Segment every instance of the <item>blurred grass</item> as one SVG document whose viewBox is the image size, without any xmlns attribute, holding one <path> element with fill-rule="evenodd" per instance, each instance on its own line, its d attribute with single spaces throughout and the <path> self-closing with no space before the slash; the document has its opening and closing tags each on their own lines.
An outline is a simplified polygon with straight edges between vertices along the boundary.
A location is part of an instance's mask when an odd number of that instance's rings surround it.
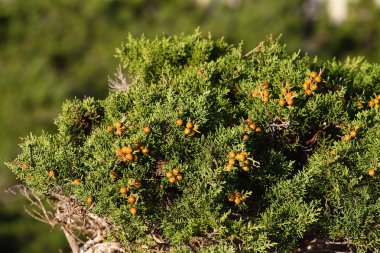
<svg viewBox="0 0 380 253">
<path fill-rule="evenodd" d="M 118 64 L 113 57 L 114 50 L 129 33 L 135 36 L 145 34 L 149 39 L 161 34 L 192 33 L 198 25 L 205 35 L 210 30 L 214 37 L 226 36 L 226 40 L 231 43 L 239 43 L 244 39 L 244 50 L 252 49 L 269 34 L 276 36 L 283 33 L 283 40 L 287 45 L 289 51 L 305 49 L 326 58 L 334 56 L 341 58 L 347 54 L 368 56 L 371 61 L 380 60 L 380 46 L 376 42 L 380 33 L 379 10 L 368 1 L 356 2 L 352 7 L 354 11 L 347 21 L 339 27 L 334 26 L 329 23 L 324 9 L 319 9 L 314 20 L 308 22 L 303 13 L 303 0 L 279 1 L 275 0 L 259 1 L 242 0 L 241 5 L 236 8 L 230 8 L 221 1 L 213 1 L 212 5 L 202 8 L 196 5 L 190 0 L 123 0 L 93 1 L 61 0 L 54 1 L 38 0 L 0 0 L 0 128 L 0 191 L 17 183 L 14 177 L 3 165 L 3 161 L 15 158 L 18 152 L 17 144 L 20 138 L 32 132 L 38 135 L 42 130 L 54 132 L 53 120 L 59 112 L 63 102 L 74 97 L 94 96 L 98 98 L 105 97 L 108 93 L 107 76 L 112 75 Z M 4 252 L 57 252 L 60 248 L 65 252 L 69 252 L 62 233 L 36 221 L 26 215 L 22 207 L 26 203 L 22 198 L 0 193 L 0 243 Z"/>
</svg>

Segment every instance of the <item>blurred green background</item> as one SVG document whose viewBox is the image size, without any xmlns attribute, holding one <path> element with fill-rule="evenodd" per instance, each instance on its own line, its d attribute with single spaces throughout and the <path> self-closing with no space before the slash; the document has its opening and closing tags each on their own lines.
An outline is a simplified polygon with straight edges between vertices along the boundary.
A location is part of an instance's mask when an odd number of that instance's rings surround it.
<svg viewBox="0 0 380 253">
<path fill-rule="evenodd" d="M 3 192 L 9 187 L 18 183 L 14 177 L 3 165 L 3 161 L 13 159 L 17 156 L 19 138 L 32 132 L 37 134 L 44 130 L 54 132 L 53 118 L 58 114 L 63 102 L 74 97 L 94 96 L 103 99 L 108 93 L 107 77 L 112 76 L 119 64 L 113 57 L 114 50 L 129 33 L 135 36 L 143 34 L 149 38 L 165 34 L 192 33 L 198 26 L 205 35 L 210 31 L 214 37 L 224 36 L 226 41 L 237 44 L 244 40 L 244 50 L 249 51 L 270 34 L 276 36 L 283 34 L 282 39 L 290 52 L 298 50 L 326 59 L 334 57 L 341 59 L 347 56 L 366 56 L 369 62 L 380 62 L 380 46 L 378 42 L 380 30 L 380 0 L 289 0 L 285 1 L 271 0 L 97 0 L 88 1 L 67 0 L 0 0 L 0 128 L 0 162 L 0 243 L 2 252 L 69 252 L 69 248 L 59 229 L 53 229 L 28 217 L 22 207 L 28 205 L 22 198 Z"/>
</svg>

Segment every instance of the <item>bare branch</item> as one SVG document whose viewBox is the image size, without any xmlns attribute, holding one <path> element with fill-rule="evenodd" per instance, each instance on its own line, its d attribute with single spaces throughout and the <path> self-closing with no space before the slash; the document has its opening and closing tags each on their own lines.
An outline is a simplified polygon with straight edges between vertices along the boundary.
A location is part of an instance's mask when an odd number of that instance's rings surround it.
<svg viewBox="0 0 380 253">
<path fill-rule="evenodd" d="M 111 91 L 125 91 L 130 88 L 132 84 L 127 82 L 127 80 L 126 76 L 122 71 L 122 69 L 120 65 L 119 64 L 117 71 L 114 75 L 114 79 L 110 79 L 112 78 L 108 77 L 108 84 Z"/>
<path fill-rule="evenodd" d="M 80 253 L 78 244 L 77 244 L 76 240 L 68 231 L 65 227 L 63 227 L 61 228 L 65 235 L 67 239 L 69 244 L 72 251 L 72 253 Z"/>
</svg>

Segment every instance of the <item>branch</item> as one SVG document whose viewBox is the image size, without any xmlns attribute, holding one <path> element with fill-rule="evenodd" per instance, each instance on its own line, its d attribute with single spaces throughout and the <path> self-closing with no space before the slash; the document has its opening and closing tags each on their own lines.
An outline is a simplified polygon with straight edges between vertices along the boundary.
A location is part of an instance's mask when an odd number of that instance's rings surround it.
<svg viewBox="0 0 380 253">
<path fill-rule="evenodd" d="M 61 228 L 65 235 L 72 251 L 72 253 L 80 253 L 79 247 L 76 240 L 67 230 L 63 225 Z"/>
<path fill-rule="evenodd" d="M 110 79 L 112 78 L 108 77 L 108 84 L 111 91 L 125 91 L 130 88 L 130 87 L 132 84 L 127 82 L 126 76 L 125 75 L 122 71 L 122 69 L 120 65 L 119 64 L 117 71 L 118 72 L 114 74 L 114 79 Z"/>
</svg>

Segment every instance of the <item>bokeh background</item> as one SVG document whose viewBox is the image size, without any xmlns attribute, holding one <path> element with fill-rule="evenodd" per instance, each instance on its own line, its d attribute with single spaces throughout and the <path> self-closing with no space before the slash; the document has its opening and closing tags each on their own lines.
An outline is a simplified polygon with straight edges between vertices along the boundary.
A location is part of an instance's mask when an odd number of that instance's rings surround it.
<svg viewBox="0 0 380 253">
<path fill-rule="evenodd" d="M 4 161 L 14 159 L 18 151 L 19 138 L 32 132 L 38 134 L 43 130 L 54 132 L 53 118 L 57 116 L 64 101 L 76 97 L 94 96 L 103 99 L 108 93 L 107 77 L 112 75 L 119 63 L 113 57 L 115 48 L 119 46 L 129 33 L 135 36 L 143 34 L 150 39 L 164 34 L 193 33 L 197 27 L 205 34 L 211 32 L 215 38 L 224 36 L 225 40 L 236 45 L 244 40 L 243 49 L 249 51 L 271 34 L 276 37 L 282 34 L 282 42 L 287 44 L 288 52 L 299 51 L 325 59 L 364 56 L 371 62 L 380 62 L 380 0 L 167 0 L 91 0 L 86 1 L 70 0 L 0 0 L 0 181 L 0 244 L 1 252 L 17 253 L 26 252 L 70 252 L 60 228 L 52 229 L 47 225 L 35 221 L 25 214 L 24 207 L 29 204 L 18 196 L 7 194 L 4 190 L 18 182 L 3 164 Z"/>
</svg>

